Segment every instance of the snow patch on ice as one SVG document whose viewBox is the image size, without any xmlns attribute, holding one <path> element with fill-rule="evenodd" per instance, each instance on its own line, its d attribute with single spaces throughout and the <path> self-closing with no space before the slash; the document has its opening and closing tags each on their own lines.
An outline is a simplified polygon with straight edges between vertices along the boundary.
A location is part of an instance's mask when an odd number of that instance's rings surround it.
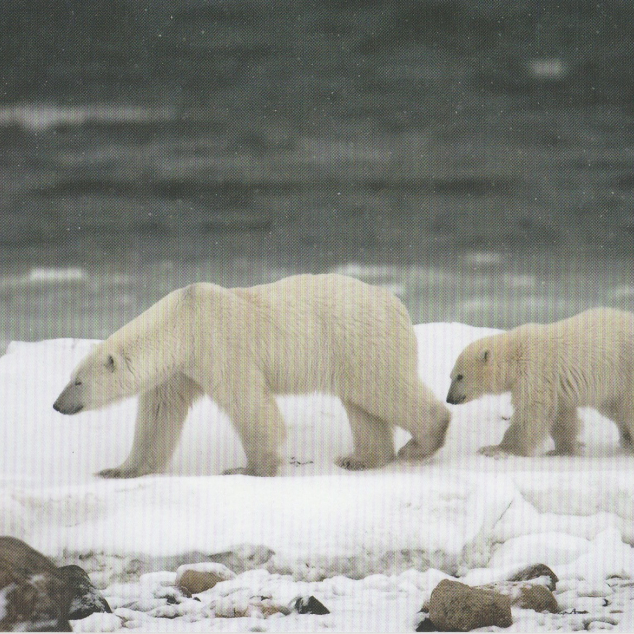
<svg viewBox="0 0 634 634">
<path fill-rule="evenodd" d="M 619 449 L 617 427 L 593 410 L 583 410 L 585 451 L 579 456 L 490 459 L 476 453 L 480 446 L 499 443 L 512 412 L 509 395 L 487 397 L 463 406 L 450 406 L 453 417 L 443 449 L 422 463 L 397 462 L 363 474 L 344 471 L 334 465 L 334 457 L 350 450 L 353 439 L 340 401 L 325 395 L 279 397 L 279 404 L 289 429 L 285 460 L 278 477 L 267 479 L 218 475 L 226 468 L 243 464 L 244 453 L 226 415 L 208 399 L 200 402 L 190 412 L 178 450 L 167 472 L 134 480 L 99 480 L 93 473 L 120 463 L 130 450 L 137 402 L 134 398 L 105 409 L 67 418 L 53 411 L 52 404 L 76 364 L 96 342 L 64 339 L 35 343 L 12 342 L 0 362 L 0 399 L 3 404 L 3 460 L 0 464 L 0 511 L 3 533 L 20 537 L 58 562 L 81 564 L 105 593 L 116 614 L 94 616 L 72 625 L 81 631 L 110 631 L 133 627 L 162 630 L 182 628 L 244 630 L 275 618 L 276 629 L 412 630 L 416 613 L 437 582 L 452 574 L 473 586 L 506 579 L 521 566 L 539 563 L 549 565 L 561 579 L 556 593 L 571 614 L 530 616 L 514 609 L 515 623 L 509 631 L 608 627 L 610 622 L 631 623 L 634 526 L 634 456 Z M 419 341 L 421 378 L 444 401 L 455 356 L 471 341 L 498 331 L 457 324 L 427 324 L 414 327 Z M 217 619 L 212 605 L 191 600 L 165 605 L 165 591 L 175 582 L 177 567 L 188 562 L 226 565 L 239 575 L 202 594 L 232 610 L 247 605 L 253 616 Z M 331 611 L 331 616 L 263 616 L 263 604 L 252 603 L 254 595 L 285 603 L 300 595 L 316 595 Z M 407 441 L 407 432 L 397 430 L 397 446 Z M 362 609 L 379 601 L 379 611 Z M 587 606 L 587 615 L 571 613 Z"/>
</svg>

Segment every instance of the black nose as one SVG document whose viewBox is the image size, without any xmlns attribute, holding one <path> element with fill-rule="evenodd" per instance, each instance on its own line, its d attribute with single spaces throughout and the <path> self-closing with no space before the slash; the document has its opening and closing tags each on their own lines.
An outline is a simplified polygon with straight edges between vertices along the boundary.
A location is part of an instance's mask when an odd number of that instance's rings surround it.
<svg viewBox="0 0 634 634">
<path fill-rule="evenodd" d="M 53 409 L 58 412 L 60 412 L 60 411 L 57 401 L 53 404 Z"/>
</svg>

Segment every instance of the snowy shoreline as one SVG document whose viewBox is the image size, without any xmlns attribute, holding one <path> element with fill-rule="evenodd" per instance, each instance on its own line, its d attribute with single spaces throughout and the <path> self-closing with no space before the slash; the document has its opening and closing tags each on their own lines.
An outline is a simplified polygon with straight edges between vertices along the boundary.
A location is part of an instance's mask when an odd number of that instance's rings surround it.
<svg viewBox="0 0 634 634">
<path fill-rule="evenodd" d="M 86 569 L 113 607 L 115 615 L 96 615 L 72 624 L 77 631 L 113 631 L 117 629 L 245 631 L 257 625 L 260 631 L 413 631 L 420 606 L 438 582 L 450 574 L 473 586 L 502 579 L 521 566 L 544 562 L 561 578 L 555 595 L 566 614 L 546 615 L 514 608 L 515 631 L 634 628 L 634 588 L 634 484 L 631 478 L 634 456 L 619 449 L 617 427 L 591 410 L 583 410 L 585 451 L 582 456 L 492 459 L 476 454 L 479 446 L 500 442 L 511 412 L 509 396 L 489 397 L 452 409 L 453 417 L 444 448 L 424 463 L 394 463 L 382 469 L 355 474 L 335 467 L 333 458 L 351 448 L 351 437 L 343 408 L 336 399 L 320 396 L 279 398 L 289 431 L 286 461 L 276 479 L 216 475 L 245 458 L 227 419 L 208 399 L 194 406 L 168 473 L 133 480 L 103 481 L 91 475 L 99 469 L 117 465 L 129 452 L 136 404 L 133 400 L 68 420 L 50 407 L 76 362 L 88 351 L 91 341 L 60 339 L 34 343 L 13 342 L 0 360 L 0 388 L 4 411 L 4 459 L 0 468 L 3 533 L 19 537 L 60 564 L 77 563 Z M 190 610 L 166 619 L 152 609 L 132 611 L 184 562 L 215 560 L 233 569 L 239 576 L 204 593 L 205 607 L 195 601 Z M 495 331 L 458 324 L 417 325 L 421 378 L 444 400 L 454 359 L 468 342 Z M 331 615 L 219 618 L 208 606 L 220 596 L 243 600 L 249 592 L 283 601 L 303 593 L 314 594 L 330 608 Z M 395 437 L 399 447 L 408 437 L 400 430 Z"/>
</svg>

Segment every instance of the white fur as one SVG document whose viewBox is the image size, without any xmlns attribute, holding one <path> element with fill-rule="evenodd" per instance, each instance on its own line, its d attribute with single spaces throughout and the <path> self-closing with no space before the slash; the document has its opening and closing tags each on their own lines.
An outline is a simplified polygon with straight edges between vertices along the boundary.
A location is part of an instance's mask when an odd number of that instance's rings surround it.
<svg viewBox="0 0 634 634">
<path fill-rule="evenodd" d="M 631 447 L 634 436 L 634 315 L 628 312 L 605 308 L 596 308 L 558 322 L 546 325 L 526 324 L 508 332 L 481 339 L 467 346 L 457 360 L 451 375 L 452 381 L 446 401 L 456 404 L 474 399 L 484 394 L 511 391 L 514 410 L 510 425 L 500 445 L 480 449 L 487 455 L 493 455 L 501 451 L 521 455 L 531 455 L 543 442 L 550 433 L 555 443 L 555 454 L 574 454 L 578 447 L 577 437 L 582 426 L 576 410 L 581 406 L 593 407 L 618 425 L 622 446 Z"/>
<path fill-rule="evenodd" d="M 412 433 L 412 439 L 398 454 L 406 458 L 423 458 L 442 446 L 450 417 L 448 410 L 419 379 L 417 372 L 417 342 L 407 311 L 400 301 L 387 291 L 341 275 L 299 275 L 270 284 L 247 288 L 226 289 L 212 284 L 195 284 L 171 293 L 96 347 L 80 364 L 54 406 L 64 414 L 100 407 L 118 399 L 140 393 L 135 435 L 131 454 L 121 466 L 100 473 L 106 477 L 134 477 L 163 469 L 172 456 L 191 403 L 205 393 L 227 412 L 241 439 L 248 460 L 246 469 L 234 470 L 255 475 L 275 475 L 286 430 L 273 394 L 322 392 L 337 395 L 345 406 L 353 432 L 354 453 L 337 461 L 344 468 L 360 469 L 380 466 L 394 459 L 393 426 L 397 425 Z"/>
</svg>

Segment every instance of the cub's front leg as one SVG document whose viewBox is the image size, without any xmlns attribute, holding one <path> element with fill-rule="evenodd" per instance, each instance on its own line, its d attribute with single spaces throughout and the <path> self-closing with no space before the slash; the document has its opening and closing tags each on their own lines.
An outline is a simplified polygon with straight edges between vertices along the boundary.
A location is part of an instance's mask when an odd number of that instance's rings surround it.
<svg viewBox="0 0 634 634">
<path fill-rule="evenodd" d="M 478 453 L 490 457 L 500 457 L 506 454 L 522 456 L 531 456 L 543 443 L 548 435 L 553 422 L 553 408 L 543 404 L 539 404 L 526 407 L 517 407 L 511 419 L 509 427 L 506 431 L 500 444 L 479 448 Z"/>
</svg>

